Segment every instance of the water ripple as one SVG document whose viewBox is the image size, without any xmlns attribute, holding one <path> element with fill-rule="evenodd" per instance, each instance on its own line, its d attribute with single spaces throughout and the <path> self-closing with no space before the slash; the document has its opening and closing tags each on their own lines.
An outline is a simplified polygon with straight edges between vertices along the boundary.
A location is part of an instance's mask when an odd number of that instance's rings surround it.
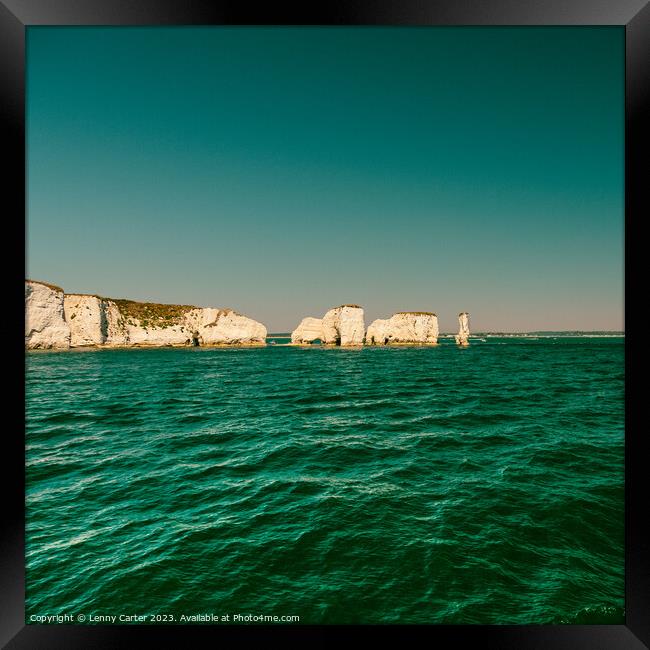
<svg viewBox="0 0 650 650">
<path fill-rule="evenodd" d="M 27 612 L 41 614 L 61 611 L 157 613 L 248 612 L 301 615 L 301 623 L 621 623 L 623 619 L 623 343 L 618 339 L 510 340 L 488 339 L 461 351 L 445 342 L 436 348 L 373 348 L 333 351 L 319 348 L 100 350 L 80 354 L 40 353 L 27 355 Z"/>
</svg>

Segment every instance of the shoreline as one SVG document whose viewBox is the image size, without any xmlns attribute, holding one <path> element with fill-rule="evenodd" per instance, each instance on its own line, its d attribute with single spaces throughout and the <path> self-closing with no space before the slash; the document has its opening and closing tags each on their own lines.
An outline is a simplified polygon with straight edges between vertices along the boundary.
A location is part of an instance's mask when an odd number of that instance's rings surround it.
<svg viewBox="0 0 650 650">
<path fill-rule="evenodd" d="M 472 346 L 460 346 L 453 341 L 453 336 L 441 336 L 443 340 L 452 342 L 423 343 L 415 342 L 379 344 L 367 344 L 340 346 L 334 344 L 310 343 L 283 343 L 269 342 L 275 338 L 290 338 L 286 337 L 269 336 L 265 343 L 211 344 L 205 344 L 198 346 L 179 344 L 135 344 L 131 345 L 105 344 L 64 347 L 24 347 L 25 353 L 71 352 L 77 351 L 82 352 L 101 350 L 145 350 L 168 349 L 215 349 L 224 350 L 272 348 L 281 347 L 323 350 L 348 349 L 358 350 L 363 349 L 412 348 L 424 348 L 455 347 L 462 349 Z M 524 334 L 470 336 L 470 340 L 475 344 L 487 343 L 487 339 L 521 339 L 534 341 L 538 340 L 559 339 L 625 339 L 625 334 L 564 334 L 558 333 L 557 335 L 535 336 Z"/>
<path fill-rule="evenodd" d="M 25 347 L 25 352 L 59 352 L 82 351 L 105 350 L 132 350 L 136 349 L 143 350 L 166 349 L 228 349 L 251 348 L 263 348 L 268 347 L 268 343 L 241 343 L 239 344 L 205 344 L 198 346 L 179 344 L 166 344 L 162 345 L 156 344 L 110 345 L 101 344 L 95 345 L 85 345 L 65 347 L 51 347 L 47 348 L 33 347 Z"/>
</svg>

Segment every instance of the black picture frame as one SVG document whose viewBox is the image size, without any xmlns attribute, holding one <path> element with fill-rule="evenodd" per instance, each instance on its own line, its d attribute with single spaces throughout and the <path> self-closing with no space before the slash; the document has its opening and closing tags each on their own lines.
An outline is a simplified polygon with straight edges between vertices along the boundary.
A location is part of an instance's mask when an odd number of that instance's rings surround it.
<svg viewBox="0 0 650 650">
<path fill-rule="evenodd" d="M 650 113 L 650 7 L 646 0 L 411 0 L 375 2 L 360 0 L 294 8 L 269 3 L 256 10 L 241 3 L 194 0 L 0 0 L 0 117 L 2 132 L 0 151 L 4 161 L 4 224 L 13 226 L 14 237 L 4 239 L 20 258 L 25 249 L 25 30 L 32 25 L 432 25 L 616 25 L 625 30 L 626 101 L 625 116 L 625 172 L 626 272 L 629 266 L 630 227 L 648 214 L 645 190 L 648 174 L 647 117 Z M 647 510 L 644 497 L 650 490 L 643 449 L 644 427 L 631 428 L 629 390 L 626 395 L 625 547 L 625 625 L 499 626 L 360 626 L 354 629 L 340 626 L 125 626 L 25 625 L 24 596 L 24 499 L 25 495 L 24 380 L 24 356 L 19 346 L 21 321 L 18 317 L 7 329 L 12 365 L 8 373 L 16 392 L 10 405 L 19 425 L 5 427 L 2 443 L 3 524 L 0 535 L 0 645 L 9 648 L 112 648 L 154 643 L 162 647 L 178 647 L 199 634 L 214 643 L 252 635 L 262 635 L 264 639 L 327 641 L 340 634 L 379 632 L 385 642 L 412 643 L 411 637 L 424 635 L 425 642 L 447 647 L 465 644 L 507 649 L 546 648 L 642 648 L 650 645 L 650 545 L 645 529 Z M 21 290 L 25 276 L 23 268 L 14 263 L 6 276 L 16 280 L 5 287 L 16 315 L 24 312 Z M 630 351 L 626 344 L 626 370 L 630 365 Z M 626 298 L 630 290 L 627 271 Z"/>
</svg>

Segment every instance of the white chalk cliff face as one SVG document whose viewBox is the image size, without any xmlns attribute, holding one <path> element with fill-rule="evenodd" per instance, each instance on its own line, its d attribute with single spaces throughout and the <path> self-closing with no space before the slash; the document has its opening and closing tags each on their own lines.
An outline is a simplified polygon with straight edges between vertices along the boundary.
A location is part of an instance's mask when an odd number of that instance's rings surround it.
<svg viewBox="0 0 650 650">
<path fill-rule="evenodd" d="M 39 282 L 25 281 L 25 348 L 34 349 L 69 348 L 71 335 L 69 326 L 65 319 L 64 310 L 64 294 L 62 289 Z"/>
<path fill-rule="evenodd" d="M 171 346 L 261 345 L 265 345 L 267 330 L 262 324 L 229 309 L 203 308 L 190 308 L 180 314 L 148 317 L 136 316 L 120 310 L 118 305 L 119 317 L 111 319 L 115 322 L 115 328 L 109 328 L 108 345 Z"/>
<path fill-rule="evenodd" d="M 329 310 L 325 315 L 322 321 L 322 335 L 321 339 L 324 344 L 338 345 L 343 346 L 357 346 L 363 344 L 365 332 L 364 314 L 363 309 L 355 305 L 345 305 Z"/>
<path fill-rule="evenodd" d="M 103 307 L 106 324 L 106 333 L 105 344 L 112 346 L 123 346 L 129 344 L 129 338 L 125 318 L 120 311 L 119 307 L 113 300 L 107 299 L 103 299 Z"/>
<path fill-rule="evenodd" d="M 312 317 L 307 317 L 302 319 L 302 320 L 296 329 L 292 332 L 291 341 L 294 344 L 310 344 L 316 340 L 322 340 L 322 327 L 323 319 L 320 319 Z"/>
<path fill-rule="evenodd" d="M 64 315 L 70 329 L 70 347 L 94 345 L 102 345 L 106 339 L 106 321 L 103 310 L 102 299 L 96 296 L 71 294 L 64 296 Z"/>
<path fill-rule="evenodd" d="M 459 313 L 459 333 L 455 336 L 455 340 L 457 344 L 464 347 L 470 345 L 468 340 L 470 335 L 469 324 L 469 315 L 467 312 Z"/>
<path fill-rule="evenodd" d="M 194 328 L 192 334 L 194 340 L 198 339 L 199 344 L 204 345 L 251 344 L 265 344 L 267 332 L 266 328 L 261 324 L 232 310 L 226 309 L 205 308 L 203 309 L 196 309 L 186 314 L 186 323 Z"/>
<path fill-rule="evenodd" d="M 26 281 L 26 348 L 96 346 L 153 346 L 216 345 L 265 345 L 267 332 L 264 325 L 230 309 L 202 308 L 180 305 L 164 305 L 103 298 L 96 296 L 71 294 L 64 297 L 63 291 L 41 283 Z"/>
<path fill-rule="evenodd" d="M 366 335 L 366 344 L 371 345 L 406 344 L 419 344 L 436 345 L 439 332 L 437 316 L 433 313 L 423 312 L 402 312 L 393 315 L 390 319 L 377 319 L 369 326 Z"/>
<path fill-rule="evenodd" d="M 229 309 L 203 308 L 193 308 L 178 316 L 160 322 L 134 317 L 127 319 L 125 335 L 129 345 L 187 345 L 204 346 L 227 345 L 266 345 L 267 328 L 260 323 Z M 122 345 L 117 341 L 109 340 L 113 345 Z"/>
</svg>

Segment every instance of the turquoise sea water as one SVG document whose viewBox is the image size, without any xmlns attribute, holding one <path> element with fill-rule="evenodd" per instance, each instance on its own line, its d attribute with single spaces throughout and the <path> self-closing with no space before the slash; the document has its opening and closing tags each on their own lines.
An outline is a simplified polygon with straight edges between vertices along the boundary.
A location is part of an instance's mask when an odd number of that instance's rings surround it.
<svg viewBox="0 0 650 650">
<path fill-rule="evenodd" d="M 484 338 L 461 350 L 445 339 L 437 348 L 406 347 L 349 349 L 303 348 L 98 350 L 28 353 L 26 361 L 27 562 L 26 589 L 27 622 L 31 615 L 167 615 L 224 614 L 300 616 L 300 623 L 622 623 L 624 615 L 624 338 Z"/>
</svg>

